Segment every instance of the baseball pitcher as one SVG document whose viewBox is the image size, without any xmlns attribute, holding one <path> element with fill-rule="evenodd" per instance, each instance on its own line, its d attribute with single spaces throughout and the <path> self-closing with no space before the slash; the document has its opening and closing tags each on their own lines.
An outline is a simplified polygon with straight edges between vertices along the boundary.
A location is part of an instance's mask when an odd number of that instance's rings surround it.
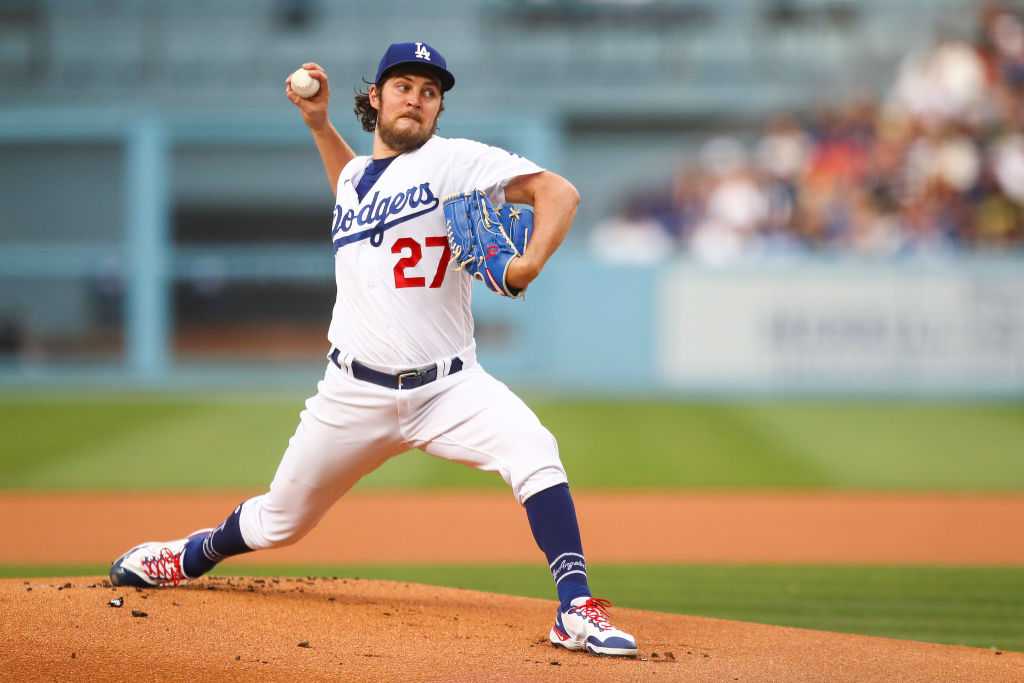
<svg viewBox="0 0 1024 683">
<path fill-rule="evenodd" d="M 336 200 L 329 234 L 334 250 L 337 296 L 328 335 L 330 345 L 325 373 L 303 411 L 267 493 L 242 501 L 217 528 L 199 530 L 180 540 L 142 543 L 118 558 L 109 571 L 113 585 L 172 586 L 199 577 L 229 556 L 295 543 L 311 530 L 336 500 L 386 460 L 412 448 L 501 475 L 525 510 L 534 536 L 549 564 L 560 603 L 548 639 L 556 646 L 608 655 L 636 656 L 636 639 L 609 623 L 608 601 L 591 597 L 576 513 L 555 439 L 522 400 L 477 363 L 471 302 L 474 279 L 502 296 L 518 297 L 540 273 L 571 227 L 580 196 L 569 181 L 517 155 L 467 139 L 449 139 L 436 135 L 437 123 L 455 79 L 440 52 L 424 42 L 391 44 L 381 59 L 373 83 L 355 97 L 355 111 L 365 130 L 373 134 L 372 156 L 357 156 L 328 119 L 330 91 L 326 70 L 311 62 L 303 66 L 321 86 L 302 98 L 286 79 L 285 92 L 309 128 Z"/>
</svg>

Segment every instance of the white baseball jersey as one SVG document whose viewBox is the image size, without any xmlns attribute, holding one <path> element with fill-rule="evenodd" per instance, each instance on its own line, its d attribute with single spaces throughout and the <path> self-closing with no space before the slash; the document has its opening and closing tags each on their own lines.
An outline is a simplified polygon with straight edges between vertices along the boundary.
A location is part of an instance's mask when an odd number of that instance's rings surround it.
<svg viewBox="0 0 1024 683">
<path fill-rule="evenodd" d="M 355 190 L 371 157 L 359 156 L 347 163 L 339 177 L 332 229 L 338 292 L 328 336 L 331 344 L 359 360 L 386 371 L 427 365 L 474 347 L 471 305 L 472 279 L 447 267 L 450 258 L 442 202 L 449 195 L 478 189 L 486 191 L 497 207 L 504 202 L 504 186 L 514 177 L 543 171 L 537 164 L 507 151 L 470 140 L 433 137 L 419 149 L 396 157 L 360 202 Z"/>
</svg>

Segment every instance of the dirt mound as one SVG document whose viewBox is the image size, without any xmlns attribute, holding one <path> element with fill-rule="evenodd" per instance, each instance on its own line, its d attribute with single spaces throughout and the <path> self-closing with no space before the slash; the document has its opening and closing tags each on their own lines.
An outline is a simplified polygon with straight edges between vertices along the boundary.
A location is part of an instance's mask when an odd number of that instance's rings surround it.
<svg viewBox="0 0 1024 683">
<path fill-rule="evenodd" d="M 158 590 L 114 589 L 100 579 L 0 580 L 0 680 L 197 680 L 518 681 L 529 680 L 644 681 L 649 680 L 784 681 L 1007 681 L 1024 679 L 1024 654 L 839 634 L 624 609 L 613 610 L 616 623 L 638 636 L 642 656 L 629 660 L 602 658 L 555 649 L 545 640 L 553 615 L 554 602 L 413 584 L 345 579 L 293 579 L 207 578 L 185 587 Z M 120 608 L 110 602 L 124 597 Z"/>
</svg>

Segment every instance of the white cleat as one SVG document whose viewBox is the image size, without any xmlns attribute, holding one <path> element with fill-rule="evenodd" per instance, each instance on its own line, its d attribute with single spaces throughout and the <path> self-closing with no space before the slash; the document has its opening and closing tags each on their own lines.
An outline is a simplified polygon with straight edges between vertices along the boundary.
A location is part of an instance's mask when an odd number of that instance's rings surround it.
<svg viewBox="0 0 1024 683">
<path fill-rule="evenodd" d="M 563 612 L 559 606 L 556 612 L 556 621 L 549 634 L 549 640 L 553 645 L 576 651 L 585 650 L 594 654 L 635 657 L 638 653 L 635 637 L 610 625 L 607 608 L 612 604 L 607 600 L 583 596 L 573 600 L 569 609 Z"/>
<path fill-rule="evenodd" d="M 213 529 L 203 529 L 192 533 L 188 537 L 167 542 L 147 542 L 134 547 L 117 559 L 110 568 L 109 579 L 114 586 L 156 587 L 163 586 L 176 586 L 193 578 L 185 575 L 182 566 L 182 561 L 186 545 L 189 539 L 199 534 L 205 535 Z"/>
</svg>

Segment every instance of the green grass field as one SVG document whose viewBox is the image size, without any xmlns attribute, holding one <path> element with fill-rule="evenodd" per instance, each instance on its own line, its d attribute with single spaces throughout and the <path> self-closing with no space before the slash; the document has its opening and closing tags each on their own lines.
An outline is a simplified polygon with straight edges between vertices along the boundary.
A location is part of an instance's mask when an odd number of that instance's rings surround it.
<svg viewBox="0 0 1024 683">
<path fill-rule="evenodd" d="M 786 488 L 1024 491 L 1024 403 L 824 402 L 820 401 L 703 403 L 580 401 L 531 400 L 531 405 L 559 440 L 560 452 L 575 488 Z M 0 451 L 0 489 L 122 489 L 262 487 L 268 483 L 296 425 L 303 398 L 101 394 L 95 397 L 69 395 L 23 399 L 0 395 L 0 432 L 6 436 Z M 500 479 L 413 452 L 394 459 L 365 480 L 360 486 L 403 488 L 502 488 Z"/>
<path fill-rule="evenodd" d="M 785 488 L 847 490 L 1024 491 L 1024 404 L 880 401 L 622 402 L 542 399 L 529 402 L 557 438 L 575 489 Z M 294 428 L 304 397 L 103 393 L 95 396 L 64 394 L 57 396 L 0 394 L 0 490 L 181 489 L 258 488 L 266 485 Z M 601 566 L 591 569 L 595 588 L 624 606 L 931 641 L 1024 650 L 1024 568 Z M 244 573 L 339 575 L 397 579 L 551 598 L 550 575 L 538 567 L 243 567 Z M 504 487 L 499 479 L 413 452 L 395 459 L 359 485 L 365 487 L 415 489 Z M 107 567 L 7 567 L 0 567 L 0 576 L 100 575 Z"/>
</svg>

